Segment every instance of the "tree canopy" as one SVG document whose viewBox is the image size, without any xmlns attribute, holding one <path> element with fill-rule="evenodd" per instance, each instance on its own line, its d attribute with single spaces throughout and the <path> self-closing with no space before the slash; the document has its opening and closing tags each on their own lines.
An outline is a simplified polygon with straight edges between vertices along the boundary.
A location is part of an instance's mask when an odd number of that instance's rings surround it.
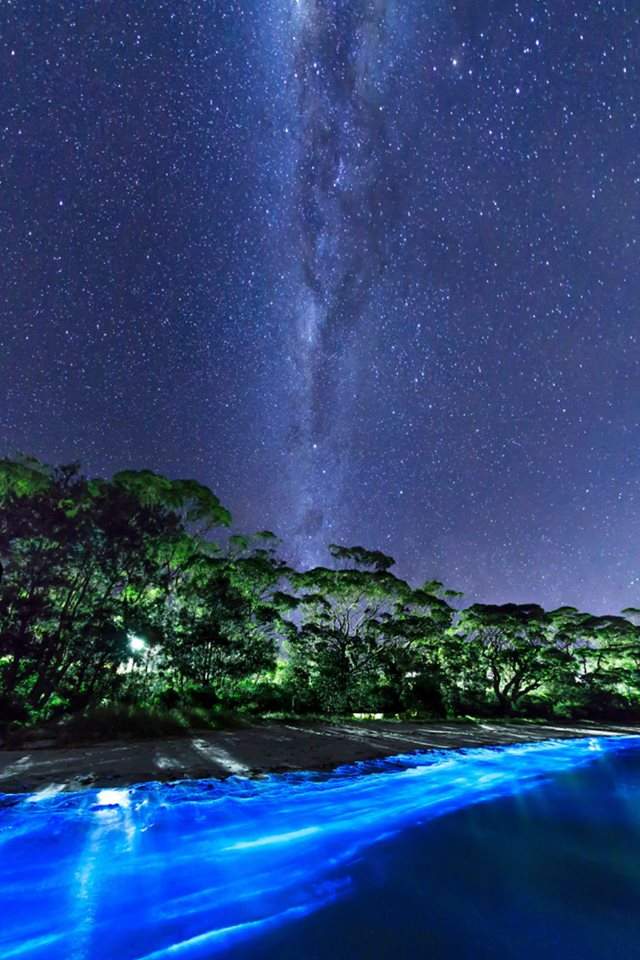
<svg viewBox="0 0 640 960">
<path fill-rule="evenodd" d="M 109 704 L 134 703 L 192 710 L 190 722 L 208 722 L 211 710 L 229 707 L 263 715 L 268 712 L 343 715 L 375 712 L 412 716 L 501 715 L 591 717 L 637 717 L 640 691 L 640 610 L 630 607 L 620 615 L 598 616 L 566 606 L 548 612 L 535 603 L 475 604 L 463 608 L 461 594 L 434 578 L 415 586 L 393 573 L 393 557 L 358 545 L 329 544 L 328 565 L 300 571 L 285 560 L 283 545 L 271 531 L 246 534 L 232 530 L 232 517 L 213 492 L 195 480 L 171 479 L 148 470 L 123 470 L 109 479 L 85 477 L 76 463 L 52 468 L 32 458 L 0 459 L 0 723 L 28 723 L 71 715 Z"/>
</svg>

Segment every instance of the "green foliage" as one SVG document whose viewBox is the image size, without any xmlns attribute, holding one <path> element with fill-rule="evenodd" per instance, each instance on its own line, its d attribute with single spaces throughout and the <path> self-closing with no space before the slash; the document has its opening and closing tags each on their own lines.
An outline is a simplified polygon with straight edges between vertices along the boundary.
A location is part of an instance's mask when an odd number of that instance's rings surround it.
<svg viewBox="0 0 640 960">
<path fill-rule="evenodd" d="M 223 525 L 228 527 L 232 519 L 229 512 L 221 505 L 217 497 L 205 486 L 194 480 L 172 480 L 149 470 L 123 471 L 116 474 L 113 479 L 113 484 L 120 487 L 134 496 L 145 506 L 161 507 L 180 515 L 185 525 L 204 523 L 207 528 Z"/>
<path fill-rule="evenodd" d="M 32 458 L 24 458 L 14 461 L 6 459 L 0 460 L 0 507 L 11 502 L 12 498 L 32 495 L 49 487 L 52 479 L 50 470 L 38 461 Z"/>
<path fill-rule="evenodd" d="M 340 563 L 345 564 L 353 564 L 355 568 L 371 569 L 377 572 L 383 572 L 389 570 L 395 563 L 393 558 L 378 551 L 370 551 L 358 546 L 348 547 L 335 544 L 330 544 L 328 549 L 332 557 Z"/>
<path fill-rule="evenodd" d="M 473 649 L 473 664 L 465 663 L 463 668 L 488 679 L 497 710 L 501 713 L 516 712 L 524 698 L 540 689 L 548 678 L 564 664 L 567 655 L 553 640 L 548 631 L 548 618 L 543 609 L 535 604 L 507 604 L 499 606 L 475 604 L 460 614 L 455 630 L 456 634 L 467 638 L 461 660 L 468 661 L 467 650 Z"/>
<path fill-rule="evenodd" d="M 186 526 L 197 520 L 227 522 L 228 515 L 211 493 L 189 481 L 169 482 L 171 490 L 158 493 L 160 478 L 148 473 L 152 489 L 149 496 L 143 495 L 140 474 L 119 476 L 113 482 L 84 479 L 76 465 L 51 470 L 34 462 L 1 462 L 0 556 L 3 570 L 0 585 L 0 697 L 6 708 L 5 719 L 49 717 L 64 707 L 74 712 L 106 698 L 112 700 L 134 686 L 152 688 L 166 657 L 168 637 L 164 633 L 167 609 L 174 602 L 180 562 L 187 564 L 200 548 L 200 541 Z M 157 652 L 152 665 L 147 657 L 144 667 L 132 660 L 128 639 L 131 634 L 146 636 Z"/>
<path fill-rule="evenodd" d="M 289 614 L 297 630 L 289 639 L 290 665 L 287 682 L 292 694 L 292 707 L 299 701 L 311 709 L 324 708 L 334 713 L 405 709 L 419 700 L 421 684 L 415 682 L 431 664 L 435 635 L 450 623 L 452 612 L 445 600 L 421 589 L 417 590 L 387 571 L 393 558 L 372 561 L 370 552 L 352 548 L 340 548 L 340 559 L 357 557 L 361 566 L 372 566 L 374 570 L 317 568 L 290 576 L 290 582 L 296 597 Z"/>
<path fill-rule="evenodd" d="M 638 715 L 640 688 L 640 611 L 629 607 L 623 616 L 596 616 L 565 606 L 549 612 L 534 604 L 473 605 L 459 610 L 453 606 L 462 596 L 434 579 L 415 587 L 391 573 L 393 557 L 359 546 L 329 545 L 333 566 L 296 571 L 280 559 L 281 544 L 271 531 L 227 536 L 222 545 L 213 539 L 213 529 L 229 527 L 231 516 L 211 491 L 194 480 L 173 480 L 147 470 L 118 472 L 111 480 L 83 477 L 77 464 L 52 468 L 30 458 L 0 461 L 0 722 L 6 726 L 55 723 L 70 736 L 161 735 L 269 715 L 343 715 L 381 713 L 394 716 L 453 717 L 464 715 L 630 718 Z"/>
</svg>

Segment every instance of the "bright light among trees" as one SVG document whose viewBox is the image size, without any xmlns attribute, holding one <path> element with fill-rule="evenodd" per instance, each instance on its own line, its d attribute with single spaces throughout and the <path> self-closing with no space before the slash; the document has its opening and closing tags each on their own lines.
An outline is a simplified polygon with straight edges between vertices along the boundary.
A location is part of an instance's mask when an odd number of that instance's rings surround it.
<svg viewBox="0 0 640 960">
<path fill-rule="evenodd" d="M 128 638 L 129 646 L 130 650 L 135 653 L 140 652 L 146 649 L 147 645 L 146 641 L 141 637 L 134 634 L 128 634 Z"/>
</svg>

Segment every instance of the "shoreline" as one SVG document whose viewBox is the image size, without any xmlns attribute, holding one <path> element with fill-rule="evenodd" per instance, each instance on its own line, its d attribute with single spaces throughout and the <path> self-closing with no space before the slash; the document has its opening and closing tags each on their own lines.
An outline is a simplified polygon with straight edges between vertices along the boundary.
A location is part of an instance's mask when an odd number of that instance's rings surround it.
<svg viewBox="0 0 640 960">
<path fill-rule="evenodd" d="M 223 779 L 232 775 L 250 777 L 298 771 L 327 771 L 346 764 L 410 753 L 485 746 L 495 746 L 552 739 L 573 739 L 589 736 L 640 736 L 640 725 L 590 722 L 571 723 L 473 722 L 403 722 L 385 721 L 347 722 L 296 722 L 273 723 L 226 731 L 194 731 L 186 736 L 132 741 L 111 741 L 76 747 L 29 747 L 0 751 L 0 794 L 69 792 L 92 788 L 127 787 L 150 781 L 168 782 L 184 779 Z"/>
</svg>

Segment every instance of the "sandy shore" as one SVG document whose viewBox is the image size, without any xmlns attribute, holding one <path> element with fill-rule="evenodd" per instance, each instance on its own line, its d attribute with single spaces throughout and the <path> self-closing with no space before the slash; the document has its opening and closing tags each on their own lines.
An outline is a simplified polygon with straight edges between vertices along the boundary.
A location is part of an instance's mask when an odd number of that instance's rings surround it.
<svg viewBox="0 0 640 960">
<path fill-rule="evenodd" d="M 202 731 L 182 738 L 128 742 L 108 742 L 76 748 L 0 750 L 0 793 L 73 790 L 89 787 L 124 786 L 146 781 L 167 781 L 188 778 L 223 778 L 230 775 L 255 776 L 266 773 L 302 770 L 327 770 L 346 763 L 416 751 L 504 744 L 555 738 L 573 738 L 591 735 L 640 735 L 638 726 L 585 724 L 565 725 L 498 723 L 467 724 L 442 722 L 424 723 L 401 723 L 372 721 L 364 723 L 279 723 L 229 731 Z"/>
</svg>

